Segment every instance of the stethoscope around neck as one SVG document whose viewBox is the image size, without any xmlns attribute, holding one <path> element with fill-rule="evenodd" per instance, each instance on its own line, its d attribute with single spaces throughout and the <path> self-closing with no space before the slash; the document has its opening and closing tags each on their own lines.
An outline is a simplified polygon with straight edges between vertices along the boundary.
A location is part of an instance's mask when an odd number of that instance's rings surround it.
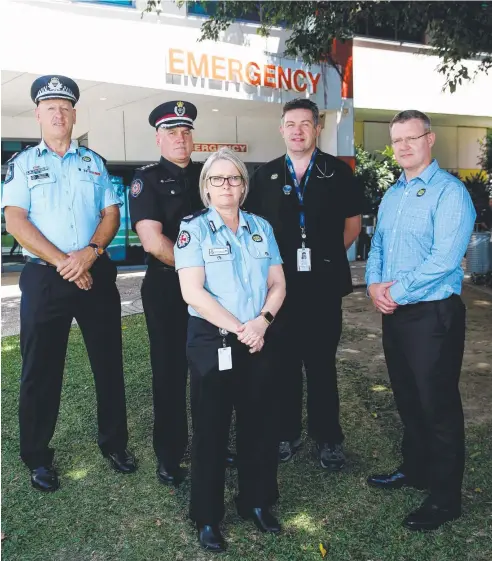
<svg viewBox="0 0 492 561">
<path fill-rule="evenodd" d="M 316 163 L 315 167 L 318 173 L 316 176 L 317 179 L 327 179 L 333 176 L 335 172 L 333 171 L 329 174 L 327 174 L 327 169 L 326 160 L 322 163 L 324 163 L 324 170 L 321 170 L 320 166 Z M 285 195 L 290 195 L 292 191 L 292 186 L 287 183 L 287 165 L 284 165 L 284 185 L 282 189 Z"/>
</svg>

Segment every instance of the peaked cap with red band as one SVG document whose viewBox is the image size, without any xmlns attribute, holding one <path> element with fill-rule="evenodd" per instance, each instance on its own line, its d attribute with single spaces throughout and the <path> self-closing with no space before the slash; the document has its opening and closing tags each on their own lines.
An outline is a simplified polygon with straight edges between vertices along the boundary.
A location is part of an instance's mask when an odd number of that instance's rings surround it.
<svg viewBox="0 0 492 561">
<path fill-rule="evenodd" d="M 158 106 L 149 114 L 149 122 L 152 127 L 169 129 L 177 127 L 186 127 L 192 129 L 194 129 L 193 123 L 197 116 L 197 108 L 192 103 L 181 101 L 169 101 Z"/>
</svg>

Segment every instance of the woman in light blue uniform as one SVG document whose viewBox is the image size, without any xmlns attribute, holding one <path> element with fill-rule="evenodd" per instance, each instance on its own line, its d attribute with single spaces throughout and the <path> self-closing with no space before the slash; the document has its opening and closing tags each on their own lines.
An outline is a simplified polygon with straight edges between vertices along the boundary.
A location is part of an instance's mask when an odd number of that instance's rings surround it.
<svg viewBox="0 0 492 561">
<path fill-rule="evenodd" d="M 206 209 L 183 220 L 175 248 L 175 261 L 184 300 L 188 303 L 190 316 L 188 328 L 187 355 L 191 372 L 191 402 L 194 425 L 192 452 L 192 479 L 190 517 L 197 525 L 200 544 L 209 551 L 222 551 L 226 548 L 218 526 L 224 515 L 224 490 L 225 468 L 223 459 L 226 453 L 232 410 L 236 409 L 236 424 L 239 492 L 236 503 L 240 516 L 253 520 L 259 530 L 276 533 L 280 531 L 280 525 L 269 509 L 276 502 L 278 494 L 276 477 L 278 442 L 273 416 L 274 384 L 267 329 L 280 308 L 285 296 L 285 283 L 280 255 L 271 226 L 265 219 L 239 210 L 248 193 L 248 175 L 244 164 L 230 149 L 222 149 L 207 160 L 200 175 L 200 193 Z"/>
</svg>

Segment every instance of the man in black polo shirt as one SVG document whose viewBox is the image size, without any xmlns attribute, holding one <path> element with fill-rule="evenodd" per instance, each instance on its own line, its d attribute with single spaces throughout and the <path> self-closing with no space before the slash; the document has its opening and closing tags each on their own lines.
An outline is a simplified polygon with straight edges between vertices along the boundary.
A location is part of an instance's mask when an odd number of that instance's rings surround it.
<svg viewBox="0 0 492 561">
<path fill-rule="evenodd" d="M 279 376 L 279 396 L 280 461 L 289 461 L 301 444 L 302 412 L 302 368 L 304 364 L 307 380 L 308 433 L 316 443 L 321 467 L 334 471 L 341 469 L 345 462 L 342 444 L 344 438 L 339 419 L 339 400 L 337 384 L 336 353 L 342 329 L 341 298 L 352 291 L 351 275 L 346 252 L 360 232 L 364 198 L 361 190 L 356 187 L 351 168 L 346 163 L 317 149 L 316 141 L 321 130 L 318 106 L 308 99 L 295 99 L 284 106 L 280 130 L 287 146 L 287 154 L 260 167 L 252 179 L 247 208 L 269 220 L 273 227 L 283 260 L 287 286 L 287 297 L 273 327 L 277 341 L 276 366 Z"/>
</svg>

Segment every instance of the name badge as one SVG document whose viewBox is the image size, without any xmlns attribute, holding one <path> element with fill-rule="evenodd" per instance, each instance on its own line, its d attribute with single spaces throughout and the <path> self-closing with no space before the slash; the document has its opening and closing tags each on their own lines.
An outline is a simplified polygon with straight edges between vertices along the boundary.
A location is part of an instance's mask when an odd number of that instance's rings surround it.
<svg viewBox="0 0 492 561">
<path fill-rule="evenodd" d="M 231 347 L 223 347 L 218 349 L 218 355 L 219 371 L 229 370 L 232 369 L 232 360 Z"/>
<path fill-rule="evenodd" d="M 301 272 L 307 271 L 311 271 L 311 252 L 310 248 L 299 248 L 297 251 L 297 270 Z"/>
<path fill-rule="evenodd" d="M 209 249 L 209 255 L 212 256 L 225 255 L 229 254 L 229 248 L 225 247 L 223 248 L 213 248 Z"/>
</svg>

